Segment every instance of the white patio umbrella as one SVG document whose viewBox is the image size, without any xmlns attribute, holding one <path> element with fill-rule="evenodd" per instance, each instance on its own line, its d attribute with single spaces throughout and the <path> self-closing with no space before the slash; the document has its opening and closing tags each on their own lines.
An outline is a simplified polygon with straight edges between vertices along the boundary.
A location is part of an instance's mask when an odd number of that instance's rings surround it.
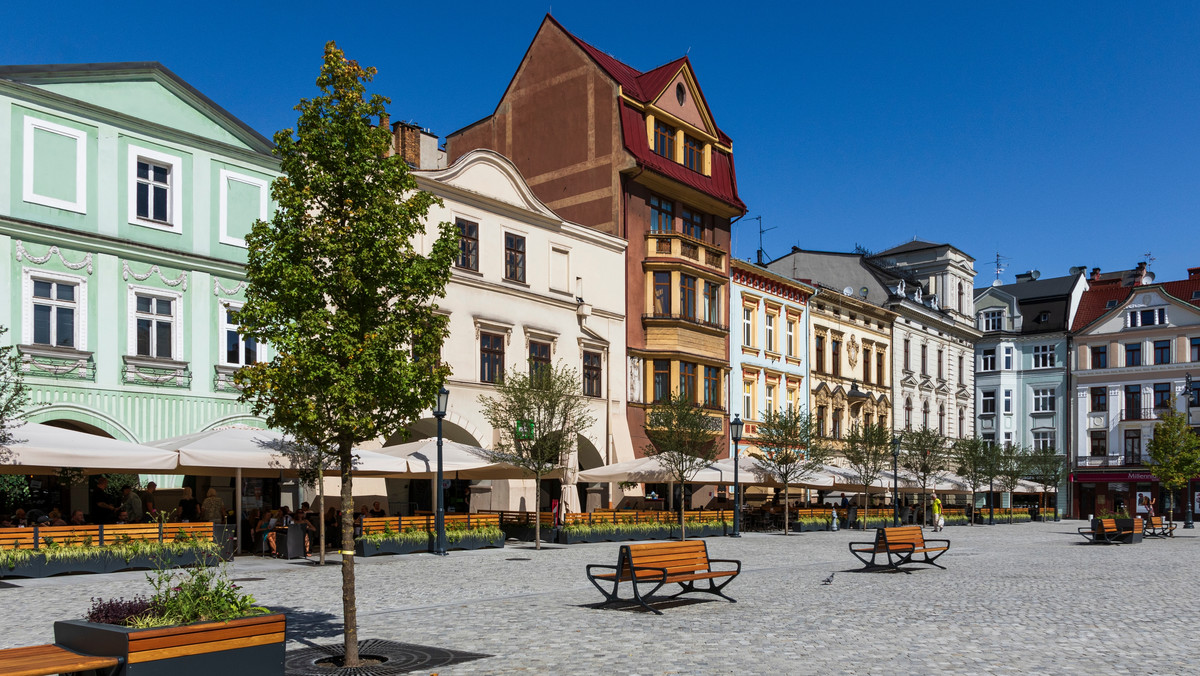
<svg viewBox="0 0 1200 676">
<path fill-rule="evenodd" d="M 178 471 L 188 474 L 211 476 L 232 476 L 236 478 L 235 509 L 239 551 L 242 538 L 242 480 L 243 476 L 273 477 L 298 474 L 292 458 L 282 451 L 289 440 L 279 431 L 236 427 L 226 427 L 154 441 L 151 446 L 176 452 L 178 460 Z M 356 460 L 354 474 L 361 476 L 376 476 L 399 475 L 410 470 L 406 460 L 355 448 L 354 453 Z M 326 470 L 325 474 L 337 473 L 337 470 Z"/>
<path fill-rule="evenodd" d="M 177 454 L 158 448 L 126 442 L 110 438 L 42 424 L 27 422 L 12 430 L 14 442 L 8 445 L 7 450 L 0 450 L 0 473 L 11 474 L 47 473 L 66 468 L 80 468 L 88 474 L 120 472 L 129 473 L 176 471 Z"/>
<path fill-rule="evenodd" d="M 443 439 L 442 458 L 443 476 L 448 479 L 533 479 L 533 475 L 525 469 L 506 462 L 497 462 L 488 457 L 485 449 L 479 447 Z M 437 475 L 437 438 L 428 438 L 403 444 L 383 447 L 376 452 L 386 455 L 405 459 L 409 465 L 408 473 L 397 478 L 431 478 Z M 544 478 L 561 478 L 562 471 L 544 475 Z"/>
</svg>

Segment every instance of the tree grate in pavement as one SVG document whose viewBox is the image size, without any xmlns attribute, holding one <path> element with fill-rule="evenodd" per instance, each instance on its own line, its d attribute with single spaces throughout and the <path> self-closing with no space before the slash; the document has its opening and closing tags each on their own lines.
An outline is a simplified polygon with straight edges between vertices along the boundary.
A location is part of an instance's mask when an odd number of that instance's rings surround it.
<svg viewBox="0 0 1200 676">
<path fill-rule="evenodd" d="M 448 666 L 493 656 L 485 654 L 375 639 L 359 641 L 360 657 L 380 660 L 378 664 L 359 667 L 329 667 L 318 665 L 319 662 L 344 655 L 344 646 L 340 643 L 313 647 L 288 652 L 285 659 L 285 673 L 289 676 L 389 676 L 417 671 L 429 673 Z"/>
</svg>

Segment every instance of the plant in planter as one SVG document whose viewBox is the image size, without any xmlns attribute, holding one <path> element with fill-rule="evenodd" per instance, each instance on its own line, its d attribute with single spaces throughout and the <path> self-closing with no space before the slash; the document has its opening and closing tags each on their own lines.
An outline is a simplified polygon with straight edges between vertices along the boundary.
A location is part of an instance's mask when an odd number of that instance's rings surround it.
<svg viewBox="0 0 1200 676">
<path fill-rule="evenodd" d="M 120 538 L 113 544 L 101 546 L 92 545 L 90 538 L 56 540 L 48 537 L 39 542 L 39 549 L 22 549 L 0 550 L 0 576 L 41 577 L 65 573 L 92 572 L 112 572 L 134 568 L 153 568 L 163 563 L 172 567 L 197 564 L 208 565 L 220 558 L 221 543 L 186 537 L 161 542 L 157 540 L 134 540 L 127 537 Z"/>
<path fill-rule="evenodd" d="M 460 523 L 446 530 L 446 536 L 449 549 L 475 549 L 487 547 L 504 547 L 505 533 L 497 526 L 485 526 L 468 528 Z"/>
<path fill-rule="evenodd" d="M 283 674 L 285 616 L 257 605 L 255 599 L 229 580 L 224 569 L 215 570 L 202 566 L 194 566 L 181 573 L 168 569 L 169 562 L 161 561 L 162 565 L 147 578 L 155 593 L 148 598 L 139 595 L 131 599 L 95 599 L 85 619 L 55 622 L 55 643 L 86 654 L 122 657 L 126 662 L 119 673 L 130 676 L 228 671 Z"/>
</svg>

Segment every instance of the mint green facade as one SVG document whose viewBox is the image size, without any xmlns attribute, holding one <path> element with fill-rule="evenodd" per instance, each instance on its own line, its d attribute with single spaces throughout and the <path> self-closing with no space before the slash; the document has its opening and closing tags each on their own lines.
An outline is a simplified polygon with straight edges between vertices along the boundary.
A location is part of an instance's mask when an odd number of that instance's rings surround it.
<svg viewBox="0 0 1200 676">
<path fill-rule="evenodd" d="M 231 424 L 264 425 L 238 399 L 229 376 L 251 358 L 243 341 L 229 355 L 227 309 L 244 301 L 246 250 L 242 241 L 254 219 L 270 217 L 269 183 L 279 173 L 269 142 L 157 63 L 0 67 L 0 206 L 0 279 L 8 288 L 0 293 L 0 324 L 11 329 L 4 339 L 19 346 L 33 398 L 27 418 L 36 422 L 69 421 L 76 427 L 130 441 L 145 442 Z M 253 345 L 253 358 L 264 359 L 264 349 Z"/>
</svg>

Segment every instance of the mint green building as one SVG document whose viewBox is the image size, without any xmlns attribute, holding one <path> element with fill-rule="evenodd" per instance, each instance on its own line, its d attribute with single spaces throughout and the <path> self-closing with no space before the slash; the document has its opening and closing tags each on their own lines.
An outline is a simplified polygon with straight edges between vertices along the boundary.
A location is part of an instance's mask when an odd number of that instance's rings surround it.
<svg viewBox="0 0 1200 676">
<path fill-rule="evenodd" d="M 229 377 L 240 366 L 264 358 L 263 348 L 239 338 L 227 312 L 244 301 L 245 236 L 254 220 L 270 215 L 269 182 L 279 173 L 271 143 L 157 62 L 131 63 L 0 67 L 0 159 L 7 163 L 0 175 L 0 278 L 7 288 L 0 296 L 0 323 L 11 330 L 5 339 L 18 345 L 32 393 L 31 419 L 139 443 L 234 424 L 263 426 L 238 399 Z"/>
</svg>

